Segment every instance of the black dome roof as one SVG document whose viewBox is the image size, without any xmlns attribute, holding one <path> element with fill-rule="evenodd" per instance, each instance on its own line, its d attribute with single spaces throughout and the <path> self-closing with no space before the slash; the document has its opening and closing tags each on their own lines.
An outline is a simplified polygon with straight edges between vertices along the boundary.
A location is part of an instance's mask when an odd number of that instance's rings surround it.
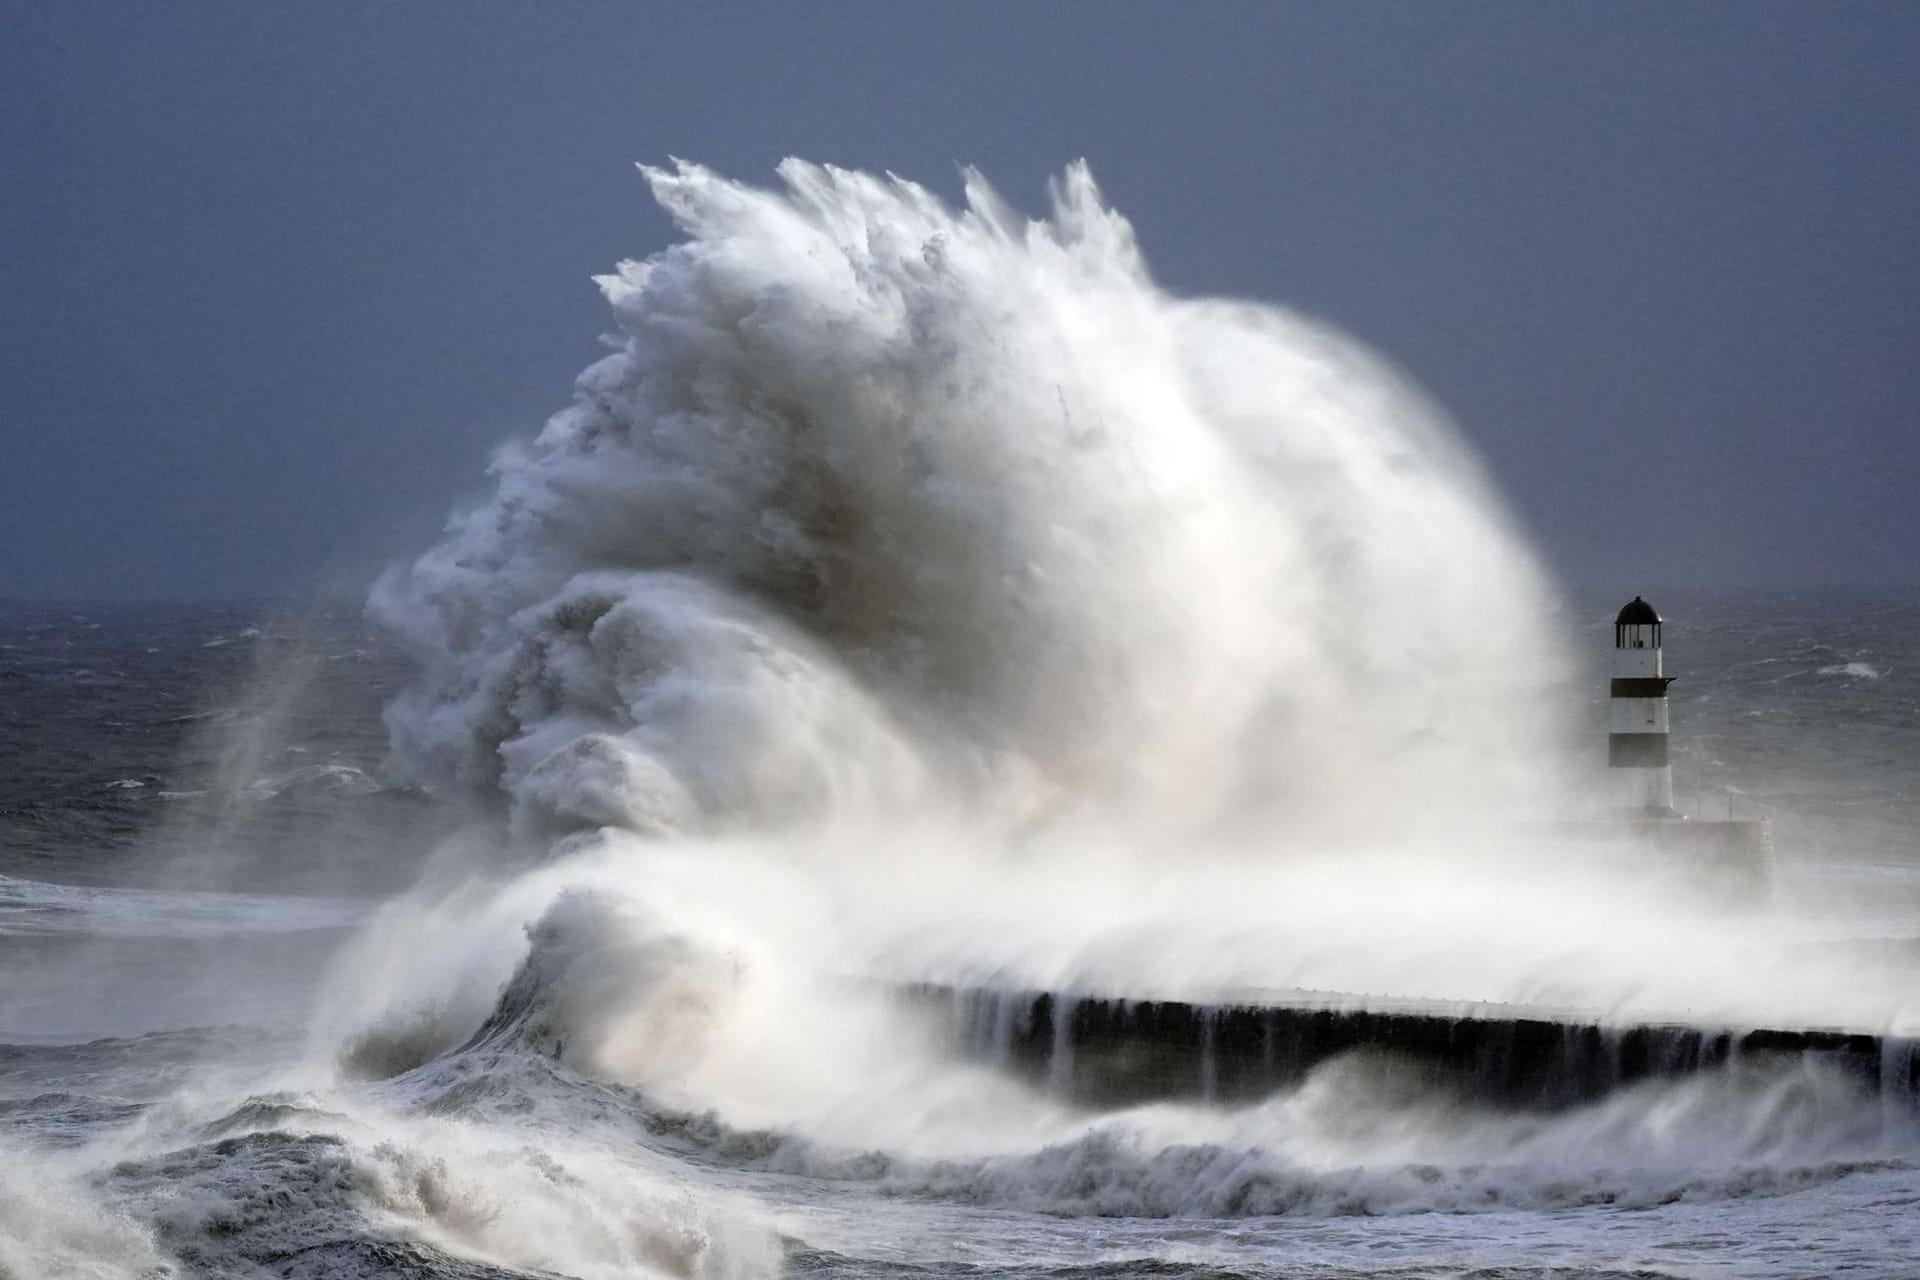
<svg viewBox="0 0 1920 1280">
<path fill-rule="evenodd" d="M 1659 625 L 1662 620 L 1653 607 L 1637 595 L 1632 601 L 1622 607 L 1616 618 L 1616 626 L 1643 625 Z"/>
</svg>

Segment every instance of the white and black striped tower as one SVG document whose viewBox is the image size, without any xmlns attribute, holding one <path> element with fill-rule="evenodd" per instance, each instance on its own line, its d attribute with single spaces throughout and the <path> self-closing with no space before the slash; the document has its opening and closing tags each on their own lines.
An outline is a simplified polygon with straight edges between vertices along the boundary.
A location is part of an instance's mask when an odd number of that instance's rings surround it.
<svg viewBox="0 0 1920 1280">
<path fill-rule="evenodd" d="M 1637 596 L 1620 610 L 1615 621 L 1615 660 L 1610 689 L 1609 734 L 1609 769 L 1616 806 L 1643 818 L 1674 816 L 1672 776 L 1669 761 L 1669 720 L 1667 688 L 1672 679 L 1663 674 L 1661 618 L 1649 603 Z"/>
</svg>

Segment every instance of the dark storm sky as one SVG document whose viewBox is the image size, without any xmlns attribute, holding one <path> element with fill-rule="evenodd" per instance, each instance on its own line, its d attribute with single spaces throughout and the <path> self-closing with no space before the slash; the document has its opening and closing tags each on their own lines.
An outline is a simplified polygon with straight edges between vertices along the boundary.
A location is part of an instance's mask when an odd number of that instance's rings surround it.
<svg viewBox="0 0 1920 1280">
<path fill-rule="evenodd" d="M 1920 5 L 849 4 L 787 5 L 113 3 L 8 5 L 0 53 L 0 597 L 279 595 L 364 573 L 385 553 L 431 534 L 452 498 L 476 488 L 487 449 L 559 408 L 605 325 L 589 275 L 672 240 L 630 162 L 681 155 L 760 183 L 783 155 L 896 171 L 954 195 L 957 162 L 977 163 L 1017 205 L 1037 211 L 1047 174 L 1085 155 L 1170 289 L 1275 299 L 1341 324 L 1412 373 L 1464 427 L 1552 566 L 1574 584 L 1916 584 L 1920 566 Z"/>
</svg>

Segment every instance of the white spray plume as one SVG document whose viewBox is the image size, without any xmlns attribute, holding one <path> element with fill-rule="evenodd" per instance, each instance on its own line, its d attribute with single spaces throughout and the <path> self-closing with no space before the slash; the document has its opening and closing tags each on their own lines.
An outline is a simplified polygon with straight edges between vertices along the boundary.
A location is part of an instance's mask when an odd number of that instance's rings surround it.
<svg viewBox="0 0 1920 1280">
<path fill-rule="evenodd" d="M 379 584 L 375 612 L 414 648 L 421 674 L 388 711 L 397 764 L 428 786 L 501 799 L 538 864 L 479 856 L 464 884 L 391 903 L 351 949 L 316 1028 L 316 1048 L 374 1075 L 404 1071 L 451 1050 L 536 1056 L 736 1125 L 774 1127 L 820 1149 L 970 1160 L 1054 1143 L 1073 1162 L 1082 1121 L 1058 1103 L 953 1061 L 940 1035 L 882 993 L 925 980 L 1173 998 L 1284 988 L 1575 1009 L 1622 1023 L 1659 1018 L 1905 1021 L 1839 962 L 1815 962 L 1749 921 L 1707 920 L 1551 842 L 1527 819 L 1566 811 L 1564 670 L 1541 575 L 1452 430 L 1382 365 L 1325 328 L 1271 306 L 1172 297 L 1149 278 L 1129 228 L 1077 166 L 1056 183 L 1047 219 L 1021 220 L 972 174 L 955 211 L 918 186 L 788 161 L 781 191 L 754 190 L 690 165 L 645 172 L 689 239 L 601 280 L 620 330 L 568 409 L 494 459 L 495 491 L 452 521 L 441 544 Z M 1180 1108 L 1142 1150 L 1212 1133 L 1202 1109 Z M 1326 1142 L 1376 1107 L 1364 1088 L 1343 1091 Z"/>
<path fill-rule="evenodd" d="M 914 183 L 786 161 L 781 191 L 754 190 L 689 164 L 644 173 L 689 240 L 600 280 L 619 325 L 616 351 L 580 375 L 575 404 L 494 458 L 495 492 L 453 520 L 442 543 L 377 587 L 375 611 L 416 650 L 424 674 L 389 712 L 398 762 L 419 781 L 503 790 L 524 829 L 545 835 L 614 825 L 647 834 L 789 829 L 797 822 L 876 823 L 959 814 L 986 826 L 1095 819 L 1115 828 L 1189 833 L 1259 830 L 1273 840 L 1379 839 L 1463 814 L 1512 813 L 1545 795 L 1539 691 L 1560 673 L 1535 566 L 1450 430 L 1380 364 L 1325 328 L 1271 306 L 1173 298 L 1150 279 L 1127 221 L 1106 207 L 1084 164 L 1054 183 L 1050 217 L 1023 221 L 971 172 L 957 212 Z"/>
</svg>

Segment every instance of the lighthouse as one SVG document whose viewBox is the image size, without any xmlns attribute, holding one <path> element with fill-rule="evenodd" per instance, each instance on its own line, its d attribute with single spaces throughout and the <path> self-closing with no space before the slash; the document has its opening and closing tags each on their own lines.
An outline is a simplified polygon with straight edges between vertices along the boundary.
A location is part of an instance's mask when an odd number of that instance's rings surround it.
<svg viewBox="0 0 1920 1280">
<path fill-rule="evenodd" d="M 1637 596 L 1619 611 L 1614 625 L 1615 655 L 1609 702 L 1609 767 L 1615 806 L 1638 817 L 1674 817 L 1672 777 L 1669 762 L 1669 720 L 1667 688 L 1672 679 L 1663 674 L 1661 618 L 1651 605 Z"/>
</svg>

